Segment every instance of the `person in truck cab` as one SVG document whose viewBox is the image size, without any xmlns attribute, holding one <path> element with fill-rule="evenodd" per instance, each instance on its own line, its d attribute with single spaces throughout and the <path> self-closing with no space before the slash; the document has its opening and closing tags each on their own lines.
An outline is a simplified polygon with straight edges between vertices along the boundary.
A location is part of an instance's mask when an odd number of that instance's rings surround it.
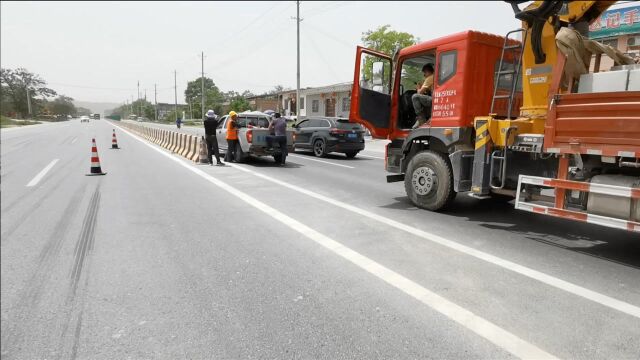
<svg viewBox="0 0 640 360">
<path fill-rule="evenodd" d="M 425 77 L 425 81 L 422 85 L 418 85 L 416 89 L 417 93 L 412 96 L 412 101 L 416 116 L 416 121 L 412 128 L 414 129 L 423 125 L 430 118 L 431 112 L 432 101 L 433 79 L 434 69 L 432 64 L 426 64 L 422 67 L 422 71 Z"/>
</svg>

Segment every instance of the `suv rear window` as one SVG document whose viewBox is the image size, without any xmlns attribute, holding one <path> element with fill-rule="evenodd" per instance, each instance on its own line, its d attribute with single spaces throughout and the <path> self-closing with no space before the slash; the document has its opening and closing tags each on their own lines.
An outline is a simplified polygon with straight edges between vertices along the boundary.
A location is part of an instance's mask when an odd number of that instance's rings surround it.
<svg viewBox="0 0 640 360">
<path fill-rule="evenodd" d="M 352 123 L 347 119 L 338 119 L 334 122 L 336 122 L 336 126 L 338 129 L 345 130 L 358 130 L 362 131 L 363 129 L 361 125 L 356 123 Z"/>
</svg>

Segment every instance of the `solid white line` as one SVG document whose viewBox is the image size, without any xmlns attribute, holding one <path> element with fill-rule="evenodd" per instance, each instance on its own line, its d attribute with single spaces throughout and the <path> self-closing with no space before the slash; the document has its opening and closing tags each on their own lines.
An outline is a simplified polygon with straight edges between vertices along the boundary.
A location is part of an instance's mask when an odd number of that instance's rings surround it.
<svg viewBox="0 0 640 360">
<path fill-rule="evenodd" d="M 25 186 L 28 187 L 32 187 L 38 184 L 38 183 L 46 174 L 59 160 L 60 159 L 55 159 L 52 161 L 42 170 Z"/>
<path fill-rule="evenodd" d="M 127 129 L 119 128 L 124 132 L 132 136 L 144 144 L 196 174 L 268 215 L 290 228 L 345 259 L 440 313 L 503 349 L 518 357 L 525 359 L 554 359 L 554 356 L 535 346 L 464 308 L 436 294 L 396 272 L 391 270 L 294 219 L 241 191 L 210 175 L 179 158 L 173 156 L 160 148 L 156 147 L 131 133 Z"/>
<path fill-rule="evenodd" d="M 328 164 L 347 168 L 354 169 L 354 167 L 340 164 L 330 162 L 322 160 L 314 159 L 309 157 L 290 154 L 288 156 L 304 159 L 311 161 L 314 161 Z"/>
<path fill-rule="evenodd" d="M 325 196 L 254 171 L 232 164 L 228 164 L 236 168 L 282 186 L 336 206 L 411 234 L 424 239 L 485 261 L 554 287 L 635 317 L 640 318 L 640 307 L 588 289 L 544 273 L 461 244 L 399 222 L 340 201 Z"/>
<path fill-rule="evenodd" d="M 365 154 L 360 153 L 356 156 L 359 156 L 367 158 L 380 159 L 384 160 L 384 158 L 382 157 L 373 156 L 369 155 L 365 155 Z"/>
</svg>

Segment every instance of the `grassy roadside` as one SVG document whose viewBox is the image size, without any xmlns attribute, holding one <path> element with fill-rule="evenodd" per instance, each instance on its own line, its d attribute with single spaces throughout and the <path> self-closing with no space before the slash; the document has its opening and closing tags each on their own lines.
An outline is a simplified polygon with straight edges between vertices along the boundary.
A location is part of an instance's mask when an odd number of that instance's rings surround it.
<svg viewBox="0 0 640 360">
<path fill-rule="evenodd" d="M 36 121 L 24 120 L 16 120 L 5 117 L 0 115 L 0 128 L 8 128 L 25 126 L 30 125 L 35 125 L 40 123 Z"/>
</svg>

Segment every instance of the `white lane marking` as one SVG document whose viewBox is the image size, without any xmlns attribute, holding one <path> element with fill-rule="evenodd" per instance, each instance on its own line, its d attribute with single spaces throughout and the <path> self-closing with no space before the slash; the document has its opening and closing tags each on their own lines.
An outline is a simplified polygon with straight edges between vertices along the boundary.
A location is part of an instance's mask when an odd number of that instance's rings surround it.
<svg viewBox="0 0 640 360">
<path fill-rule="evenodd" d="M 635 317 L 640 318 L 640 307 L 597 292 L 510 261 L 461 244 L 399 222 L 354 206 L 325 196 L 314 192 L 234 164 L 228 164 L 233 167 L 293 190 L 352 212 L 382 223 L 424 239 L 474 257 L 554 287 Z"/>
<path fill-rule="evenodd" d="M 367 158 L 380 159 L 384 160 L 384 158 L 382 157 L 367 155 L 361 153 L 356 156 L 359 156 Z"/>
<path fill-rule="evenodd" d="M 319 162 L 328 164 L 336 166 L 343 167 L 347 168 L 354 169 L 354 167 L 340 164 L 335 163 L 327 161 L 316 159 L 305 156 L 302 156 L 290 154 L 287 156 L 294 157 L 304 159 L 306 160 Z"/>
<path fill-rule="evenodd" d="M 71 142 L 71 144 L 73 144 L 77 141 L 77 137 L 75 137 Z"/>
<path fill-rule="evenodd" d="M 233 167 L 243 171 L 317 199 L 388 225 L 419 237 L 485 261 L 503 268 L 509 270 L 567 292 L 629 315 L 640 318 L 640 307 L 597 292 L 510 261 L 461 244 L 382 216 L 311 191 L 234 164 L 227 164 Z"/>
<path fill-rule="evenodd" d="M 127 130 L 114 124 L 124 132 L 166 157 L 245 202 L 277 220 L 291 229 L 303 235 L 337 255 L 341 257 L 426 305 L 503 349 L 522 359 L 556 359 L 556 357 L 487 320 L 423 287 L 417 283 L 330 238 L 247 194 L 210 175 L 196 167 L 133 134 Z"/>
<path fill-rule="evenodd" d="M 34 177 L 26 186 L 27 187 L 32 187 L 38 184 L 38 183 L 46 174 L 59 160 L 60 159 L 55 159 L 52 161 Z"/>
</svg>

